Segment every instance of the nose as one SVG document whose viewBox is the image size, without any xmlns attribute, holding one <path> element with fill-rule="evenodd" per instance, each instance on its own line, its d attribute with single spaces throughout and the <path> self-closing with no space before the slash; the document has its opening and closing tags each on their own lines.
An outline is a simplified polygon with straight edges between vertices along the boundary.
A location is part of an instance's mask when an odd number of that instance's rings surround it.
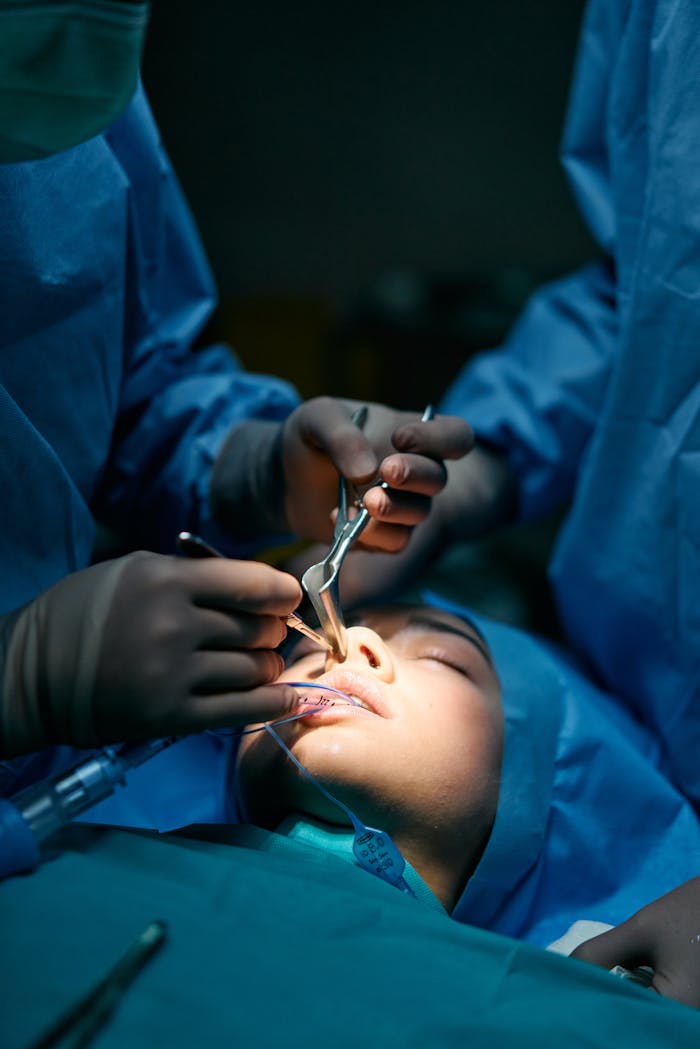
<svg viewBox="0 0 700 1049">
<path fill-rule="evenodd" d="M 330 669 L 338 665 L 352 669 L 356 669 L 365 672 L 369 669 L 375 675 L 384 681 L 390 681 L 394 678 L 395 669 L 394 662 L 390 651 L 383 640 L 375 631 L 363 626 L 358 626 L 347 629 L 347 655 L 342 664 L 330 653 L 327 658 L 326 669 Z"/>
</svg>

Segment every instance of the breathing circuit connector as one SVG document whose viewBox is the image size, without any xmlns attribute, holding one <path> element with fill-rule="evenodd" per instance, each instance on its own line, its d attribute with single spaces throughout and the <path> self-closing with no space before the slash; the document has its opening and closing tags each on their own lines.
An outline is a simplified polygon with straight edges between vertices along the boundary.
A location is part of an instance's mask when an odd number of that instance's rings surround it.
<svg viewBox="0 0 700 1049">
<path fill-rule="evenodd" d="M 108 747 L 78 761 L 49 778 L 28 787 L 8 799 L 0 799 L 0 878 L 34 869 L 41 859 L 41 849 L 56 833 L 73 819 L 112 794 L 117 786 L 125 784 L 125 773 L 144 762 L 176 741 L 177 736 L 123 746 L 118 749 Z"/>
<path fill-rule="evenodd" d="M 117 787 L 125 784 L 125 773 L 147 761 L 183 737 L 176 736 L 113 747 L 106 747 L 80 759 L 67 768 L 15 794 L 9 799 L 0 798 L 0 878 L 33 870 L 40 862 L 47 843 L 72 820 L 112 794 Z M 358 705 L 358 700 L 339 690 L 323 684 L 306 682 L 287 682 L 297 688 L 319 690 L 352 705 Z M 323 697 L 293 714 L 275 720 L 271 724 L 276 725 L 312 716 L 328 701 Z M 252 728 L 240 730 L 241 734 L 261 731 L 269 725 L 259 725 Z"/>
</svg>

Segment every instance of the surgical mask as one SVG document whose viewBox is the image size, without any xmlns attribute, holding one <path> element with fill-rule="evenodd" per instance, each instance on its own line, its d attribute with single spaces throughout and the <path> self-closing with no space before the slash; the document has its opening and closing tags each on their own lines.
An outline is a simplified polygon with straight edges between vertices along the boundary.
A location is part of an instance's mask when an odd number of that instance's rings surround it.
<svg viewBox="0 0 700 1049">
<path fill-rule="evenodd" d="M 0 0 L 0 163 L 38 159 L 68 149 L 100 133 L 122 113 L 136 90 L 149 12 L 148 1 L 111 0 Z"/>
</svg>

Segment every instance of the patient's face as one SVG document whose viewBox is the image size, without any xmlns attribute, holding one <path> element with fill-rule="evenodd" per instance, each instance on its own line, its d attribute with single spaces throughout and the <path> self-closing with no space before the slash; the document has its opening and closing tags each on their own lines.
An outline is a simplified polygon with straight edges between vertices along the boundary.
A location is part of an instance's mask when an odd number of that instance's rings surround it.
<svg viewBox="0 0 700 1049">
<path fill-rule="evenodd" d="M 465 841 L 474 839 L 473 862 L 482 848 L 496 812 L 503 737 L 503 720 L 499 683 L 485 641 L 468 622 L 446 612 L 422 606 L 397 606 L 367 611 L 359 621 L 348 618 L 348 658 L 341 664 L 304 638 L 294 647 L 281 679 L 326 684 L 357 697 L 364 704 L 359 708 L 338 703 L 303 719 L 276 728 L 297 759 L 365 822 L 389 832 L 410 861 L 409 839 L 444 852 L 453 850 L 456 863 L 465 857 Z M 347 817 L 301 774 L 266 731 L 244 736 L 239 761 L 241 791 L 252 821 L 271 827 L 290 811 L 305 813 L 344 826 Z M 318 701 L 319 693 L 311 689 L 304 694 L 310 704 Z"/>
</svg>

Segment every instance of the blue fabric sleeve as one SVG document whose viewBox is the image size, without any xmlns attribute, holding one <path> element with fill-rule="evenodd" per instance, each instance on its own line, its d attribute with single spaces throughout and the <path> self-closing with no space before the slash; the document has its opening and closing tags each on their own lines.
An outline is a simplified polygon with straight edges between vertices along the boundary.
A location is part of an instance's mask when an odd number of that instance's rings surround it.
<svg viewBox="0 0 700 1049">
<path fill-rule="evenodd" d="M 466 364 L 443 397 L 439 411 L 465 417 L 479 439 L 499 447 L 508 454 L 519 489 L 518 518 L 528 520 L 565 505 L 571 495 L 578 467 L 602 404 L 614 356 L 617 330 L 613 271 L 610 263 L 603 261 L 588 264 L 575 273 L 544 285 L 531 299 L 501 347 L 482 353 Z"/>
<path fill-rule="evenodd" d="M 216 292 L 196 227 L 175 175 L 163 149 L 142 90 L 126 114 L 105 136 L 128 182 L 127 201 L 128 240 L 125 281 L 125 360 L 119 411 L 110 455 L 94 505 L 99 516 L 134 545 L 167 552 L 173 549 L 177 532 L 186 528 L 228 547 L 228 552 L 245 557 L 248 549 L 232 548 L 211 519 L 208 502 L 209 475 L 214 458 L 233 424 L 249 418 L 284 419 L 301 399 L 291 385 L 281 379 L 245 372 L 231 348 L 219 344 L 195 349 L 216 302 Z"/>
<path fill-rule="evenodd" d="M 246 557 L 264 545 L 282 541 L 286 536 L 261 536 L 259 541 L 234 544 L 212 518 L 209 503 L 209 482 L 214 459 L 233 425 L 249 418 L 284 419 L 297 402 L 293 389 L 281 381 L 248 373 L 238 368 L 229 348 L 215 345 L 190 356 L 179 368 L 173 361 L 173 371 L 178 373 L 162 389 L 158 388 L 131 413 L 124 413 L 104 480 L 103 518 L 133 545 L 163 552 L 174 552 L 176 535 L 183 530 L 193 531 L 233 556 Z"/>
</svg>

